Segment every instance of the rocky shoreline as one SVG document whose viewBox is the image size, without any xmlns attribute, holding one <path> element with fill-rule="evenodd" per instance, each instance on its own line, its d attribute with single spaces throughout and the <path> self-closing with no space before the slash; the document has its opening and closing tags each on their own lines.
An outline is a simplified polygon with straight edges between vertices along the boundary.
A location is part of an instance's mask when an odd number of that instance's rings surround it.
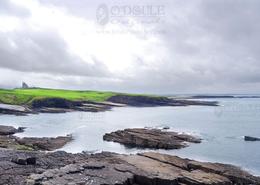
<svg viewBox="0 0 260 185">
<path fill-rule="evenodd" d="M 191 105 L 204 106 L 217 106 L 217 102 L 213 101 L 212 102 L 208 101 L 189 100 L 175 99 L 164 97 L 141 96 L 121 95 L 116 95 L 109 98 L 104 102 L 80 101 L 74 101 L 61 98 L 52 98 L 36 99 L 31 102 L 30 105 L 14 105 L 0 104 L 0 114 L 7 114 L 20 116 L 23 115 L 42 113 L 62 113 L 75 111 L 96 112 L 106 111 L 110 110 L 114 107 L 130 106 L 141 107 L 167 106 L 187 106 Z"/>
<path fill-rule="evenodd" d="M 129 147 L 154 148 L 152 149 L 178 149 L 183 148 L 188 146 L 188 143 L 200 143 L 202 139 L 183 133 L 181 134 L 176 132 L 163 130 L 159 129 L 153 129 L 137 128 L 133 128 L 131 129 L 119 130 L 115 132 L 105 134 L 102 138 L 106 141 L 110 141 L 117 142 L 121 144 L 123 144 Z"/>
<path fill-rule="evenodd" d="M 51 153 L 35 152 L 19 152 L 12 150 L 0 150 L 0 184 L 39 185 L 47 184 L 72 185 L 76 184 L 81 185 L 132 185 L 194 185 L 198 184 L 207 185 L 246 185 L 250 184 L 255 185 L 260 184 L 260 178 L 252 175 L 232 165 L 225 164 L 200 162 L 169 155 L 151 152 L 132 155 L 125 155 L 107 152 L 92 154 L 80 153 L 76 154 L 72 154 L 60 151 Z M 30 162 L 17 163 L 17 158 L 21 161 L 28 161 Z"/>
<path fill-rule="evenodd" d="M 23 132 L 24 128 L 20 127 L 17 129 L 11 126 L 6 126 L 0 125 L 0 148 L 12 149 L 17 150 L 41 151 L 52 151 L 58 149 L 62 147 L 73 139 L 71 135 L 65 136 L 59 136 L 54 138 L 50 137 L 36 138 L 38 137 L 26 137 L 20 138 L 16 136 L 12 135 L 16 133 Z"/>
<path fill-rule="evenodd" d="M 16 128 L 9 126 L 0 126 L 0 185 L 11 185 L 15 184 L 24 185 L 91 185 L 180 185 L 249 185 L 247 184 L 255 185 L 260 184 L 260 178 L 252 175 L 236 166 L 227 164 L 200 162 L 195 160 L 185 159 L 175 156 L 151 152 L 141 153 L 133 155 L 126 155 L 108 152 L 90 154 L 85 152 L 74 154 L 61 151 L 53 152 L 43 152 L 46 151 L 51 151 L 61 147 L 72 139 L 71 136 L 52 138 L 19 138 L 12 135 L 16 133 L 21 132 L 26 128 Z M 148 148 L 153 148 L 176 149 L 188 146 L 185 142 L 199 143 L 202 139 L 185 134 L 180 134 L 175 132 L 156 129 L 139 129 L 127 129 L 114 132 L 104 135 L 105 140 L 115 141 L 123 144 Z M 3 149 L 4 137 L 8 144 L 7 149 Z M 27 151 L 29 146 L 34 151 Z M 17 145 L 24 147 L 19 148 L 13 147 Z"/>
</svg>

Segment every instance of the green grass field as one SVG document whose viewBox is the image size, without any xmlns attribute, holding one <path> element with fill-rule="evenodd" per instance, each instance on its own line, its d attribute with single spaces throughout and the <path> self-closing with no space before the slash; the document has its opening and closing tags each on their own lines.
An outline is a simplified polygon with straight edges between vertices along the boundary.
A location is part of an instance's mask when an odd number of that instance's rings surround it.
<svg viewBox="0 0 260 185">
<path fill-rule="evenodd" d="M 62 98 L 70 100 L 86 100 L 99 102 L 104 101 L 110 97 L 117 94 L 117 93 L 110 92 L 92 91 L 80 91 L 68 90 L 48 89 L 33 88 L 31 89 L 11 89 L 13 90 L 0 89 L 0 102 L 3 103 L 17 105 L 24 105 L 28 104 L 37 98 L 50 98 L 54 97 L 58 98 Z"/>
</svg>

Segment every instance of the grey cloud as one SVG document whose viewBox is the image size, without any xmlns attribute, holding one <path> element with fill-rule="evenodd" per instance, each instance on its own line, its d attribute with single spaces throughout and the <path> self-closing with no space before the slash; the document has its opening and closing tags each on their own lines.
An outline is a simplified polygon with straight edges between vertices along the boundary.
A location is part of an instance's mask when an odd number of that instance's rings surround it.
<svg viewBox="0 0 260 185">
<path fill-rule="evenodd" d="M 39 0 L 40 3 L 47 6 L 55 6 L 63 8 L 67 10 L 67 11 L 75 16 L 83 17 L 86 18 L 95 19 L 96 17 L 96 9 L 101 2 L 100 1 L 91 1 L 73 0 L 74 1 L 68 0 Z M 107 3 L 110 1 L 103 1 L 103 3 Z"/>
<path fill-rule="evenodd" d="M 53 87 L 79 88 L 140 92 L 177 93 L 197 93 L 210 92 L 214 93 L 241 92 L 249 92 L 256 93 L 260 91 L 260 23 L 260 0 L 195 0 L 164 0 L 159 3 L 165 6 L 165 15 L 162 23 L 149 25 L 145 23 L 144 28 L 155 27 L 166 32 L 155 36 L 162 42 L 162 46 L 153 46 L 158 48 L 163 47 L 167 48 L 169 55 L 169 59 L 161 59 L 163 64 L 154 68 L 145 62 L 147 56 L 133 56 L 136 60 L 131 67 L 135 72 L 133 76 L 124 76 L 120 74 L 110 74 L 104 65 L 104 61 L 95 61 L 94 55 L 94 65 L 88 64 L 67 52 L 66 45 L 57 33 L 47 32 L 36 33 L 29 30 L 14 33 L 0 33 L 0 67 L 21 71 L 31 77 L 33 72 L 39 72 L 52 74 L 46 82 L 43 78 L 37 77 L 42 83 L 47 82 Z M 62 0 L 40 0 L 39 2 L 46 6 L 55 6 L 65 8 L 70 14 L 95 21 L 96 9 L 99 4 L 105 3 L 109 5 L 126 4 L 135 5 L 141 1 L 105 1 L 100 0 L 95 2 Z M 141 4 L 159 4 L 154 0 L 145 0 Z M 137 34 L 142 39 L 149 39 L 149 33 L 143 37 Z M 56 79 L 54 74 L 60 74 L 63 79 Z M 12 41 L 18 45 L 17 50 L 11 45 Z M 149 52 L 154 55 L 154 50 Z M 53 77 L 53 83 L 50 82 Z"/>
<path fill-rule="evenodd" d="M 171 11 L 167 13 L 165 28 L 167 31 L 165 35 L 161 35 L 162 39 L 166 42 L 168 47 L 172 52 L 172 60 L 170 65 L 178 67 L 178 70 L 183 70 L 182 79 L 186 79 L 186 81 L 181 80 L 186 85 L 192 84 L 191 80 L 196 81 L 198 85 L 208 86 L 208 83 L 204 84 L 206 80 L 211 84 L 220 83 L 230 86 L 231 81 L 233 86 L 245 83 L 260 83 L 258 70 L 260 67 L 260 44 L 259 25 L 260 13 L 259 11 L 260 1 L 232 1 L 234 0 L 224 1 L 220 1 L 194 1 L 188 4 L 184 3 L 177 7 L 173 2 L 170 7 Z M 186 69 L 191 69 L 189 73 Z M 193 74 L 197 74 L 192 78 Z M 177 72 L 174 72 L 173 77 Z M 170 19 L 174 17 L 176 19 Z M 162 75 L 166 73 L 162 72 Z"/>
<path fill-rule="evenodd" d="M 27 9 L 19 6 L 12 3 L 8 0 L 1 0 L 0 3 L 0 15 L 5 15 L 20 16 L 25 17 L 30 15 L 30 11 Z"/>
<path fill-rule="evenodd" d="M 107 76 L 108 72 L 105 66 L 100 62 L 94 59 L 93 58 L 94 64 L 87 63 L 79 58 L 71 54 L 67 51 L 67 47 L 65 42 L 59 36 L 56 32 L 45 31 L 37 32 L 32 31 L 28 30 L 23 30 L 0 34 L 0 67 L 20 71 L 49 73 L 56 74 L 60 74 L 86 76 Z"/>
</svg>

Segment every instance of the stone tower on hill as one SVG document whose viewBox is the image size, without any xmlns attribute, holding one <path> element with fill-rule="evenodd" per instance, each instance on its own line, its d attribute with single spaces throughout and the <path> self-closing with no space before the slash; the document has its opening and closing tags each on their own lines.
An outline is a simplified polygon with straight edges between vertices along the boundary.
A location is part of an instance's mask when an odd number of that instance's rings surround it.
<svg viewBox="0 0 260 185">
<path fill-rule="evenodd" d="M 22 88 L 25 89 L 29 88 L 29 87 L 24 81 L 22 84 Z"/>
</svg>

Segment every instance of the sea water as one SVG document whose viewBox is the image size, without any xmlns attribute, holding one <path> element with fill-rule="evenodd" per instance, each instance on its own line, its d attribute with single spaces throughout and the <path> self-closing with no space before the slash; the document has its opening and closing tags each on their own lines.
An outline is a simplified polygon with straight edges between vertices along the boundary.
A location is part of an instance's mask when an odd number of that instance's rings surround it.
<svg viewBox="0 0 260 185">
<path fill-rule="evenodd" d="M 20 126 L 27 127 L 25 132 L 17 134 L 20 137 L 49 137 L 62 136 L 68 134 L 73 134 L 74 140 L 60 149 L 65 151 L 74 153 L 84 151 L 93 152 L 108 151 L 120 153 L 133 153 L 147 151 L 137 148 L 129 148 L 117 143 L 103 141 L 103 135 L 108 132 L 126 128 L 141 128 L 146 127 L 161 128 L 165 126 L 169 126 L 171 130 L 189 133 L 200 137 L 204 140 L 199 144 L 192 144 L 186 148 L 178 150 L 155 150 L 161 152 L 197 160 L 204 161 L 228 163 L 237 165 L 247 170 L 256 175 L 260 175 L 260 142 L 246 142 L 243 137 L 246 135 L 251 136 L 260 137 L 260 99 L 254 98 L 237 98 L 233 99 L 213 99 L 219 101 L 220 106 L 216 107 L 206 106 L 166 107 L 152 107 L 146 108 L 128 107 L 114 108 L 110 111 L 94 113 L 86 112 L 76 112 L 56 114 L 43 114 L 23 116 L 0 115 L 0 124 L 5 125 Z"/>
</svg>

